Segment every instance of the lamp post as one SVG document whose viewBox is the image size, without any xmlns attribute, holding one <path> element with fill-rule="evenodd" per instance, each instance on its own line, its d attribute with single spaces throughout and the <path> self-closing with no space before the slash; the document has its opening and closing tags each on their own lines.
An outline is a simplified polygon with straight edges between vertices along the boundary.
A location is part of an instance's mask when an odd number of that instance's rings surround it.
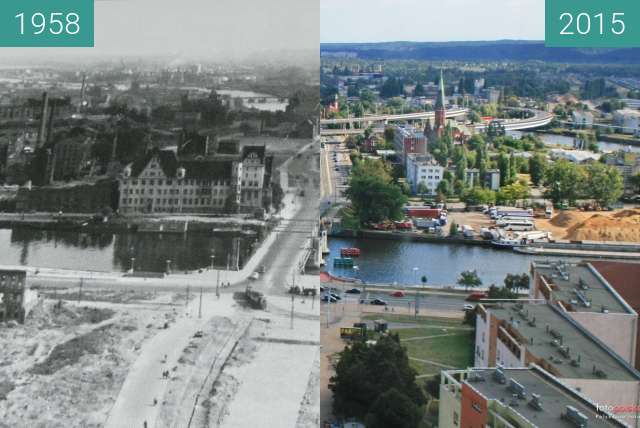
<svg viewBox="0 0 640 428">
<path fill-rule="evenodd" d="M 136 258 L 135 257 L 131 257 L 130 259 L 131 271 L 133 274 L 135 267 L 135 262 Z"/>
<path fill-rule="evenodd" d="M 166 261 L 166 273 L 167 275 L 170 274 L 171 270 L 171 261 L 172 260 L 168 259 Z"/>
<path fill-rule="evenodd" d="M 413 270 L 414 274 L 414 278 L 416 282 L 415 297 L 415 302 L 414 306 L 415 312 L 415 317 L 417 318 L 419 311 L 419 296 L 417 278 L 418 267 L 414 267 Z"/>
</svg>

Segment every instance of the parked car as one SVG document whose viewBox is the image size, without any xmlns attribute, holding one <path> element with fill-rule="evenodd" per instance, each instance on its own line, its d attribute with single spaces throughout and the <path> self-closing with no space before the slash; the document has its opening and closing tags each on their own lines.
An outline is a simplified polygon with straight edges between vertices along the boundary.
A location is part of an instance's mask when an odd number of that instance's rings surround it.
<svg viewBox="0 0 640 428">
<path fill-rule="evenodd" d="M 463 307 L 463 311 L 467 312 L 468 311 L 473 311 L 475 308 L 475 306 L 471 304 L 464 304 Z"/>
<path fill-rule="evenodd" d="M 337 295 L 339 294 L 334 293 L 330 293 L 330 296 L 336 300 L 341 300 L 341 296 Z"/>
<path fill-rule="evenodd" d="M 360 294 L 361 292 L 361 290 L 357 288 L 353 288 L 345 291 L 345 293 L 350 294 Z"/>
<path fill-rule="evenodd" d="M 398 290 L 390 293 L 390 296 L 395 297 L 405 297 L 405 293 L 402 291 Z"/>
<path fill-rule="evenodd" d="M 370 303 L 372 305 L 386 306 L 387 304 L 387 302 L 381 299 L 376 298 L 376 299 L 371 300 Z"/>
<path fill-rule="evenodd" d="M 338 301 L 333 297 L 327 294 L 326 294 L 322 297 L 322 301 L 326 303 L 334 303 Z"/>
</svg>

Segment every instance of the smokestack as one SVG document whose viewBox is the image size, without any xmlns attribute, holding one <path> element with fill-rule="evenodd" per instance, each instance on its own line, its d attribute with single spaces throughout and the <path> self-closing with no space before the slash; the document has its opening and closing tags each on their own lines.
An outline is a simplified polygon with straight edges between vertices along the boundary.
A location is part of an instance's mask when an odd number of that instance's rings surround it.
<svg viewBox="0 0 640 428">
<path fill-rule="evenodd" d="M 49 116 L 46 136 L 45 138 L 45 142 L 49 144 L 53 131 L 53 126 L 56 103 L 52 101 L 49 112 Z"/>
<path fill-rule="evenodd" d="M 82 113 L 84 108 L 85 101 L 86 87 L 86 75 L 87 74 L 83 73 L 82 83 L 81 90 L 81 97 L 80 104 L 78 108 L 78 113 Z"/>
<path fill-rule="evenodd" d="M 40 126 L 37 139 L 37 143 L 36 147 L 40 147 L 43 145 L 45 138 L 44 134 L 46 130 L 47 114 L 48 110 L 48 101 L 49 103 L 48 93 L 45 91 L 42 98 L 42 107 L 40 121 Z"/>
</svg>

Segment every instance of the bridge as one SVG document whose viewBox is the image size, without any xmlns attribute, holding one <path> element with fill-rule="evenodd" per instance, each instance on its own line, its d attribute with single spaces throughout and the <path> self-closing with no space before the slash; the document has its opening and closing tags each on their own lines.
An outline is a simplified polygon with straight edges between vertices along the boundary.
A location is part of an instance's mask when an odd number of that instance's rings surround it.
<svg viewBox="0 0 640 428">
<path fill-rule="evenodd" d="M 366 127 L 356 128 L 352 127 L 356 123 L 368 125 L 379 124 L 371 129 L 375 133 L 384 133 L 384 125 L 390 122 L 435 119 L 435 112 L 431 111 L 429 112 L 422 112 L 402 114 L 378 115 L 372 115 L 356 118 L 347 118 L 321 119 L 321 136 L 342 135 L 351 135 L 363 133 Z M 548 125 L 553 120 L 554 114 L 539 110 L 525 109 L 532 115 L 524 119 L 496 119 L 507 131 L 532 129 Z M 448 109 L 444 115 L 448 118 L 464 116 L 470 111 L 465 108 Z M 467 126 L 478 132 L 484 131 L 489 123 L 480 123 Z M 344 128 L 336 129 L 327 128 L 328 125 L 340 125 Z M 344 127 L 347 123 L 351 126 L 348 128 Z"/>
</svg>

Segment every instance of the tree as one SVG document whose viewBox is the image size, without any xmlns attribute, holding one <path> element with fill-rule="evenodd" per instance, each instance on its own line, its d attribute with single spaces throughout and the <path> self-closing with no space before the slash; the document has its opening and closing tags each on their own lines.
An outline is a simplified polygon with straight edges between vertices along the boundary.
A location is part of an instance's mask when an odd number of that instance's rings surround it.
<svg viewBox="0 0 640 428">
<path fill-rule="evenodd" d="M 530 285 L 530 279 L 528 274 L 525 273 L 521 274 L 507 274 L 504 280 L 504 284 L 505 288 L 512 291 L 516 296 L 520 290 L 524 290 L 529 289 Z"/>
<path fill-rule="evenodd" d="M 498 204 L 502 204 L 513 205 L 519 200 L 528 199 L 530 194 L 528 186 L 525 185 L 519 182 L 515 182 L 505 186 L 500 189 L 495 198 Z"/>
<path fill-rule="evenodd" d="M 424 284 L 426 284 L 428 279 L 426 275 L 423 275 L 421 278 L 421 282 Z"/>
<path fill-rule="evenodd" d="M 615 167 L 598 163 L 592 163 L 586 167 L 586 195 L 596 201 L 600 207 L 606 207 L 620 198 L 623 192 L 623 180 L 621 174 Z"/>
<path fill-rule="evenodd" d="M 503 186 L 510 183 L 510 161 L 509 157 L 505 154 L 501 153 L 498 159 L 498 167 L 500 171 L 500 185 Z"/>
<path fill-rule="evenodd" d="M 361 420 L 367 420 L 376 426 L 414 426 L 412 425 L 385 425 L 390 420 L 395 420 L 393 411 L 387 409 L 381 413 L 375 410 L 383 405 L 378 400 L 382 397 L 394 402 L 400 414 L 412 421 L 412 405 L 419 407 L 425 403 L 424 394 L 415 381 L 416 372 L 409 364 L 408 356 L 397 335 L 382 335 L 373 346 L 358 340 L 340 352 L 334 375 L 330 380 L 329 388 L 333 393 L 333 411 L 336 416 L 345 417 L 355 417 Z M 395 393 L 391 394 L 392 389 L 400 391 L 404 398 Z"/>
<path fill-rule="evenodd" d="M 437 187 L 436 190 L 438 194 L 442 194 L 446 196 L 449 196 L 451 192 L 451 186 L 449 181 L 444 179 L 443 180 L 439 182 Z M 640 180 L 639 178 L 639 182 L 640 184 Z"/>
<path fill-rule="evenodd" d="M 421 181 L 420 182 L 417 187 L 417 194 L 422 195 L 426 194 L 430 191 L 429 190 L 425 182 Z"/>
<path fill-rule="evenodd" d="M 529 161 L 529 170 L 532 182 L 535 186 L 539 186 L 542 182 L 547 168 L 548 168 L 548 162 L 546 156 L 542 153 L 537 153 L 531 157 Z"/>
<path fill-rule="evenodd" d="M 477 186 L 467 190 L 464 195 L 463 201 L 469 206 L 492 204 L 496 202 L 496 193 L 489 189 L 485 189 Z"/>
<path fill-rule="evenodd" d="M 346 193 L 351 202 L 353 208 L 361 223 L 379 222 L 387 219 L 398 220 L 403 217 L 402 209 L 407 200 L 400 187 L 393 182 L 389 173 L 382 162 L 378 160 L 363 160 L 354 164 L 349 188 Z"/>
<path fill-rule="evenodd" d="M 557 161 L 545 171 L 545 181 L 548 187 L 545 192 L 545 197 L 552 200 L 554 204 L 558 205 L 565 201 L 570 205 L 574 205 L 576 200 L 580 195 L 585 184 L 586 179 L 586 175 L 583 169 L 572 163 L 566 160 L 562 159 Z"/>
<path fill-rule="evenodd" d="M 457 284 L 465 287 L 465 292 L 469 287 L 474 288 L 482 285 L 482 282 L 478 275 L 476 270 L 470 270 L 461 272 L 460 276 L 458 279 Z"/>
<path fill-rule="evenodd" d="M 633 185 L 635 189 L 635 192 L 640 192 L 640 173 L 636 173 L 636 174 L 630 177 L 629 180 L 632 186 Z"/>
<path fill-rule="evenodd" d="M 365 423 L 368 428 L 417 428 L 420 420 L 420 409 L 405 394 L 394 388 L 392 388 L 379 396 L 374 402 L 370 410 L 365 419 Z"/>
</svg>

